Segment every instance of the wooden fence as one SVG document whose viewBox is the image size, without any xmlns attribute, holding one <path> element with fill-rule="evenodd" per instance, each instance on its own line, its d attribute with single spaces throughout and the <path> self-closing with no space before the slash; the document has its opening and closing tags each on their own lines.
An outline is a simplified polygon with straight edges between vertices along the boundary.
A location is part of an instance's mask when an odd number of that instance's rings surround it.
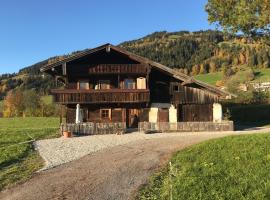
<svg viewBox="0 0 270 200">
<path fill-rule="evenodd" d="M 68 131 L 75 135 L 94 135 L 113 134 L 121 134 L 125 133 L 126 129 L 126 123 L 121 122 L 113 123 L 97 123 L 90 122 L 86 123 L 77 123 L 79 124 L 72 123 L 62 124 L 60 125 L 60 129 L 62 136 L 64 131 Z"/>
<path fill-rule="evenodd" d="M 139 125 L 139 131 L 142 132 L 164 132 L 169 131 L 190 132 L 200 132 L 207 131 L 211 132 L 216 131 L 233 131 L 234 129 L 233 121 L 224 121 L 220 122 L 179 122 L 175 123 L 163 122 L 156 123 L 146 122 L 140 122 Z"/>
</svg>

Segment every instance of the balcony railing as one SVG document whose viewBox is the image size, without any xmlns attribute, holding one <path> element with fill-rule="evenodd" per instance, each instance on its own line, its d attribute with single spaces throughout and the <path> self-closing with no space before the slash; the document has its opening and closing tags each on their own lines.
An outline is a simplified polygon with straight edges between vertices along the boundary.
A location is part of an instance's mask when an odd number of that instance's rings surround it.
<svg viewBox="0 0 270 200">
<path fill-rule="evenodd" d="M 150 101 L 150 95 L 149 90 L 143 89 L 121 89 L 99 90 L 83 90 L 63 89 L 55 89 L 50 92 L 54 95 L 54 100 L 56 103 L 67 104 L 75 104 L 79 103 L 81 104 L 102 103 L 145 103 Z"/>
<path fill-rule="evenodd" d="M 147 66 L 142 64 L 101 64 L 97 65 L 90 67 L 89 72 L 91 74 L 147 74 Z"/>
</svg>

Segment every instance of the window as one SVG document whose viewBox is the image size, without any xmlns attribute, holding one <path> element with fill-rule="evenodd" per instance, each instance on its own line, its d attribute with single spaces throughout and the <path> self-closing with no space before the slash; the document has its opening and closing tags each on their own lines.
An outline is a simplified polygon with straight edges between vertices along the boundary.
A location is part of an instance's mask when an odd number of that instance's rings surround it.
<svg viewBox="0 0 270 200">
<path fill-rule="evenodd" d="M 89 90 L 89 82 L 87 81 L 79 81 L 78 84 L 78 89 L 81 90 Z"/>
<path fill-rule="evenodd" d="M 173 86 L 173 91 L 176 92 L 181 92 L 181 90 L 180 86 L 176 85 Z"/>
<path fill-rule="evenodd" d="M 146 78 L 142 77 L 138 77 L 140 78 L 137 78 L 137 89 L 146 89 Z"/>
<path fill-rule="evenodd" d="M 109 109 L 101 109 L 100 112 L 101 118 L 104 119 L 110 119 L 111 117 L 111 110 Z"/>
<path fill-rule="evenodd" d="M 110 89 L 110 80 L 99 80 L 98 89 Z"/>
<path fill-rule="evenodd" d="M 135 81 L 132 79 L 125 79 L 124 82 L 124 89 L 136 89 Z"/>
</svg>

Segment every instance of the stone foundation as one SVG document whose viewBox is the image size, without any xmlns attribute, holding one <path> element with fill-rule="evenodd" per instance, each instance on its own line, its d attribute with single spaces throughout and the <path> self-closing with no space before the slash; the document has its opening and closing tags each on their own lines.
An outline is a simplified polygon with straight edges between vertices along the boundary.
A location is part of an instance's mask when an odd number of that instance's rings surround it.
<svg viewBox="0 0 270 200">
<path fill-rule="evenodd" d="M 234 129 L 233 121 L 223 121 L 221 122 L 184 122 L 170 123 L 164 122 L 160 123 L 142 122 L 139 123 L 139 131 L 142 132 L 168 132 L 172 131 L 177 132 L 204 132 L 225 131 L 233 131 Z"/>
<path fill-rule="evenodd" d="M 68 131 L 72 133 L 74 135 L 94 135 L 113 134 L 122 134 L 126 132 L 126 123 L 118 122 L 120 123 L 100 123 L 86 122 L 88 123 L 69 124 L 61 124 L 60 129 L 62 136 L 64 131 Z"/>
</svg>

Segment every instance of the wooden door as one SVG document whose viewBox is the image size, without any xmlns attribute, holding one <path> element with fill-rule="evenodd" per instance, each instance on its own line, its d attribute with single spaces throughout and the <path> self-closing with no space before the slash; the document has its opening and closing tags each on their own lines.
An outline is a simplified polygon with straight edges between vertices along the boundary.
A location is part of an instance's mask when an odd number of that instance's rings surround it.
<svg viewBox="0 0 270 200">
<path fill-rule="evenodd" d="M 212 121 L 213 119 L 213 111 L 212 104 L 189 104 L 185 105 L 182 105 L 182 109 L 180 111 L 181 117 L 181 121 Z"/>
<path fill-rule="evenodd" d="M 139 118 L 139 110 L 137 109 L 126 109 L 126 124 L 128 128 L 138 128 Z"/>
<path fill-rule="evenodd" d="M 158 122 L 169 122 L 169 110 L 167 108 L 163 109 L 165 108 L 160 108 L 158 111 Z"/>
</svg>

